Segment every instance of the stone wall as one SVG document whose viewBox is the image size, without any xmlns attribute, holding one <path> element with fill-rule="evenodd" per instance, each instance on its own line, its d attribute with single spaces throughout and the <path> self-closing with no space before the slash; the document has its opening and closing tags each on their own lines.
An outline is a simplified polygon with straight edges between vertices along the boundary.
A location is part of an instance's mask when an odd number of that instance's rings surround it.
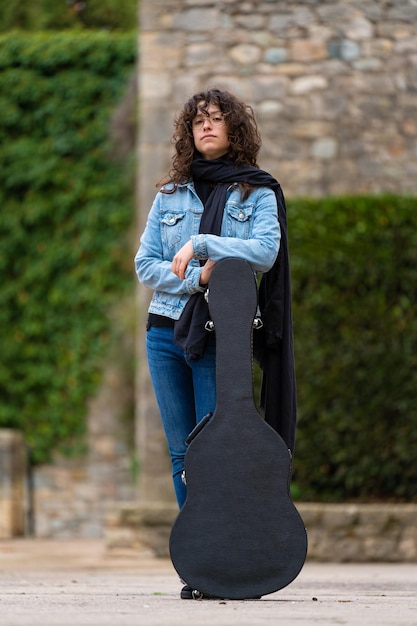
<svg viewBox="0 0 417 626">
<path fill-rule="evenodd" d="M 417 562 L 417 504 L 336 504 L 302 503 L 297 506 L 307 529 L 309 545 L 309 558 L 320 561 L 359 562 L 371 561 L 400 562 Z"/>
<path fill-rule="evenodd" d="M 130 442 L 132 438 L 131 429 L 123 420 L 132 402 L 132 392 L 122 372 L 116 367 L 109 366 L 106 371 L 102 385 L 96 397 L 90 402 L 87 421 L 87 449 L 85 454 L 72 459 L 56 455 L 53 463 L 37 467 L 33 469 L 32 517 L 34 521 L 33 534 L 38 537 L 51 538 L 99 538 L 104 537 L 108 514 L 125 502 L 130 502 L 135 499 L 136 489 L 134 477 L 135 459 Z"/>
<path fill-rule="evenodd" d="M 379 504 L 343 504 L 297 503 L 297 508 L 307 529 L 308 539 L 308 559 L 323 562 L 417 562 L 417 505 Z M 113 512 L 107 527 L 107 542 L 109 548 L 132 548 L 144 546 L 152 549 L 157 556 L 169 557 L 168 544 L 171 527 L 178 513 L 177 505 L 167 505 L 155 504 L 145 510 L 136 504 L 130 504 L 120 508 L 117 514 Z"/>
<path fill-rule="evenodd" d="M 253 105 L 258 115 L 263 138 L 262 165 L 279 179 L 287 195 L 307 195 L 350 194 L 376 192 L 417 193 L 417 119 L 415 114 L 417 93 L 417 5 L 414 0 L 300 0 L 293 2 L 278 0 L 225 0 L 218 2 L 207 0 L 144 0 L 141 4 L 141 87 L 143 136 L 147 142 L 167 145 L 173 115 L 189 95 L 208 86 L 228 88 Z M 153 162 L 152 181 L 166 169 L 167 158 Z M 148 158 L 154 158 L 150 144 Z"/>
</svg>

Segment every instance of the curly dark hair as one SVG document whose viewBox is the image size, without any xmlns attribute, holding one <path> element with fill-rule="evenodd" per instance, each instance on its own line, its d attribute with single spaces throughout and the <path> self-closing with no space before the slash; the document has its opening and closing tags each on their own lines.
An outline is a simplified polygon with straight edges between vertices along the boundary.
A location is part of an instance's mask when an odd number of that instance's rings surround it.
<svg viewBox="0 0 417 626">
<path fill-rule="evenodd" d="M 174 121 L 175 130 L 172 139 L 175 149 L 172 167 L 168 174 L 158 185 L 165 184 L 169 182 L 174 184 L 174 189 L 179 183 L 191 180 L 191 165 L 196 153 L 193 137 L 191 122 L 200 110 L 204 110 L 212 103 L 217 104 L 225 117 L 228 131 L 228 137 L 230 144 L 227 155 L 237 166 L 246 165 L 258 167 L 257 158 L 261 145 L 261 140 L 254 114 L 252 107 L 248 105 L 229 92 L 216 89 L 208 89 L 208 90 L 194 95 L 186 102 L 181 112 Z M 203 106 L 197 106 L 203 101 Z"/>
</svg>

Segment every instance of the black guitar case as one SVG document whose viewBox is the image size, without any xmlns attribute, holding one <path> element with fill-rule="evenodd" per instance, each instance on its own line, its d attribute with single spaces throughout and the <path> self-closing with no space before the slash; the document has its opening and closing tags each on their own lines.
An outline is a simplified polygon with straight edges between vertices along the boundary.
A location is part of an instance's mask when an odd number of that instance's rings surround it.
<svg viewBox="0 0 417 626">
<path fill-rule="evenodd" d="M 303 566 L 307 551 L 307 536 L 303 522 L 288 493 L 291 470 L 291 455 L 282 438 L 262 418 L 255 407 L 253 395 L 252 350 L 252 331 L 257 305 L 257 288 L 254 274 L 248 262 L 232 258 L 220 262 L 214 267 L 209 285 L 209 307 L 216 334 L 216 365 L 217 403 L 214 415 L 192 433 L 185 458 L 185 472 L 187 487 L 187 499 L 172 528 L 170 538 L 170 554 L 174 567 L 184 582 L 206 595 L 231 599 L 247 599 L 275 592 L 293 581 Z"/>
</svg>

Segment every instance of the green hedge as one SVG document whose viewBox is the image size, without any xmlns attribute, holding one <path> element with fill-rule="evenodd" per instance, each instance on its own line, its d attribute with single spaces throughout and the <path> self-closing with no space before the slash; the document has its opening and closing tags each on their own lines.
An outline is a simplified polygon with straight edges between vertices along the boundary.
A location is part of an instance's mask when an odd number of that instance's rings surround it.
<svg viewBox="0 0 417 626">
<path fill-rule="evenodd" d="M 3 0 L 0 15 L 0 32 L 5 32 L 15 29 L 31 31 L 83 28 L 96 29 L 103 28 L 109 30 L 131 30 L 136 28 L 138 0 L 88 0 L 84 1 L 74 0 Z"/>
<path fill-rule="evenodd" d="M 99 379 L 109 335 L 109 309 L 129 281 L 131 259 L 126 257 L 126 235 L 133 216 L 132 182 L 112 159 L 108 136 L 109 117 L 122 96 L 135 62 L 135 40 L 132 34 L 80 33 L 65 32 L 58 34 L 13 34 L 0 36 L 0 271 L 2 279 L 0 286 L 0 427 L 21 428 L 31 448 L 36 462 L 48 461 L 51 451 L 77 445 L 84 430 L 87 399 L 93 394 Z"/>
<path fill-rule="evenodd" d="M 293 282 L 296 362 L 298 383 L 299 420 L 294 475 L 295 496 L 306 500 L 392 499 L 415 501 L 417 497 L 417 331 L 416 295 L 417 275 L 417 199 L 402 197 L 353 198 L 290 201 L 288 210 Z"/>
</svg>

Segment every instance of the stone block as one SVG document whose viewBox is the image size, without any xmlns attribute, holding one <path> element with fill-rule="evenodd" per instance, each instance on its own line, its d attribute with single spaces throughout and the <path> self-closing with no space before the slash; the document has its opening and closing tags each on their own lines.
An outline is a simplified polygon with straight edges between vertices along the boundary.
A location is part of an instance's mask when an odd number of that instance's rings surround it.
<svg viewBox="0 0 417 626">
<path fill-rule="evenodd" d="M 417 562 L 417 528 L 415 524 L 416 520 L 414 518 L 414 526 L 406 526 L 403 530 L 402 534 L 398 543 L 398 550 L 399 560 L 403 560 L 407 562 Z"/>
<path fill-rule="evenodd" d="M 173 15 L 173 25 L 175 29 L 187 31 L 215 31 L 219 26 L 220 19 L 218 9 L 207 7 L 201 8 L 192 8 Z"/>
<path fill-rule="evenodd" d="M 378 70 L 382 68 L 383 64 L 382 60 L 374 57 L 360 59 L 353 62 L 353 66 L 356 70 L 368 72 L 369 71 L 374 71 Z"/>
<path fill-rule="evenodd" d="M 363 542 L 363 560 L 370 561 L 378 561 L 391 562 L 398 561 L 397 541 L 392 537 L 380 536 L 376 536 L 368 535 Z"/>
<path fill-rule="evenodd" d="M 186 56 L 185 62 L 188 67 L 192 68 L 196 66 L 211 66 L 213 62 L 216 57 L 216 53 L 217 49 L 212 43 L 192 43 L 187 47 Z"/>
<path fill-rule="evenodd" d="M 324 89 L 328 86 L 328 82 L 324 76 L 318 75 L 305 75 L 297 78 L 293 80 L 291 87 L 291 93 L 295 95 L 301 95 L 306 94 L 314 90 L 320 89 Z"/>
<path fill-rule="evenodd" d="M 109 549 L 128 548 L 131 549 L 135 547 L 138 543 L 137 533 L 131 528 L 125 527 L 120 528 L 107 526 L 105 533 L 106 547 Z"/>
<path fill-rule="evenodd" d="M 409 1 L 403 2 L 396 2 L 392 7 L 388 9 L 387 14 L 388 20 L 397 21 L 402 21 L 408 23 L 415 23 L 417 19 L 417 3 Z"/>
<path fill-rule="evenodd" d="M 323 524 L 326 528 L 339 529 L 346 531 L 347 528 L 350 528 L 356 525 L 359 517 L 359 510 L 357 506 L 351 505 L 340 506 L 336 504 L 328 504 L 323 507 Z"/>
<path fill-rule="evenodd" d="M 0 540 L 24 535 L 26 528 L 27 500 L 26 469 L 27 465 L 27 451 L 22 434 L 16 431 L 5 429 L 0 431 Z"/>
<path fill-rule="evenodd" d="M 279 76 L 255 76 L 253 79 L 253 87 L 256 94 L 255 98 L 258 102 L 262 102 L 266 100 L 274 100 L 279 101 L 284 98 L 288 90 L 289 80 L 287 77 Z"/>
<path fill-rule="evenodd" d="M 264 57 L 264 61 L 273 65 L 284 63 L 288 58 L 288 53 L 286 48 L 280 47 L 272 47 L 265 51 Z"/>
<path fill-rule="evenodd" d="M 320 159 L 327 160 L 332 159 L 336 156 L 338 144 L 337 144 L 336 140 L 331 137 L 324 137 L 319 139 L 318 139 L 313 143 L 311 151 L 313 157 Z"/>
<path fill-rule="evenodd" d="M 351 20 L 347 26 L 345 30 L 347 37 L 351 39 L 356 40 L 370 39 L 373 35 L 373 25 L 371 21 L 362 16 L 358 16 Z"/>
<path fill-rule="evenodd" d="M 296 120 L 291 129 L 291 133 L 294 137 L 312 139 L 321 138 L 331 132 L 331 124 L 320 120 Z"/>
<path fill-rule="evenodd" d="M 241 28 L 247 30 L 261 29 L 264 25 L 264 16 L 260 14 L 255 14 L 251 13 L 250 15 L 241 15 L 236 18 L 236 25 Z"/>
<path fill-rule="evenodd" d="M 159 501 L 161 502 L 129 503 L 120 505 L 118 511 L 114 511 L 108 516 L 105 533 L 107 547 L 112 548 L 143 546 L 152 550 L 156 556 L 165 558 L 169 556 L 169 537 L 172 526 L 178 514 L 178 506 L 174 503 Z"/>
<path fill-rule="evenodd" d="M 235 46 L 230 50 L 230 54 L 233 60 L 240 64 L 245 65 L 249 65 L 258 63 L 261 58 L 262 54 L 260 47 L 252 44 L 241 44 L 236 46 Z"/>
<path fill-rule="evenodd" d="M 325 42 L 306 39 L 297 39 L 290 42 L 290 59 L 297 62 L 302 61 L 315 61 L 327 58 L 328 54 Z"/>
</svg>

